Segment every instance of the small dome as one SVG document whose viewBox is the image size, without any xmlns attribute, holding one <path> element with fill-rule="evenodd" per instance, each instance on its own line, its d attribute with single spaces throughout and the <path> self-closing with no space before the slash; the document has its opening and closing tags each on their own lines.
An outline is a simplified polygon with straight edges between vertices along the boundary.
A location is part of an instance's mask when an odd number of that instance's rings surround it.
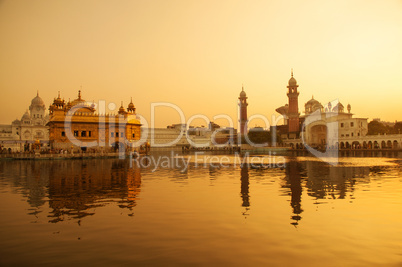
<svg viewBox="0 0 402 267">
<path fill-rule="evenodd" d="M 343 104 L 339 102 L 336 106 L 333 107 L 332 111 L 335 112 L 343 113 L 344 112 L 344 108 Z"/>
<path fill-rule="evenodd" d="M 28 110 L 24 113 L 24 114 L 21 119 L 21 121 L 28 120 L 30 120 L 30 116 Z"/>
<path fill-rule="evenodd" d="M 323 108 L 322 104 L 318 101 L 314 99 L 314 97 L 311 98 L 305 105 L 305 112 L 306 114 L 310 114 L 316 111 L 317 110 L 322 110 Z"/>
<path fill-rule="evenodd" d="M 66 105 L 66 107 L 67 109 L 71 109 L 72 105 L 73 104 L 69 101 L 71 100 L 69 100 Z"/>
<path fill-rule="evenodd" d="M 314 99 L 314 97 L 311 98 L 313 99 L 311 99 L 306 103 L 306 107 L 308 105 L 313 106 L 319 104 L 320 105 L 322 104 L 318 101 Z"/>
<path fill-rule="evenodd" d="M 123 106 L 123 102 L 122 102 L 118 112 L 118 114 L 125 114 L 126 113 L 124 107 Z"/>
<path fill-rule="evenodd" d="M 132 101 L 132 99 L 131 97 L 131 101 L 128 106 L 128 110 L 134 109 L 135 107 Z"/>
<path fill-rule="evenodd" d="M 289 80 L 288 84 L 290 85 L 288 86 L 297 86 L 297 82 L 295 78 L 292 76 Z"/>
<path fill-rule="evenodd" d="M 59 107 L 63 107 L 64 105 L 64 100 L 61 99 L 60 94 L 60 90 L 58 93 L 58 97 L 56 98 L 54 98 L 53 105 Z"/>
<path fill-rule="evenodd" d="M 246 96 L 246 91 L 245 93 L 244 89 L 242 85 L 242 91 L 240 92 L 240 96 L 241 98 L 245 98 Z"/>
<path fill-rule="evenodd" d="M 291 71 L 291 77 L 288 82 L 288 87 L 293 87 L 297 86 L 297 82 L 295 78 L 293 76 L 293 68 Z"/>
<path fill-rule="evenodd" d="M 39 94 L 37 91 L 37 95 L 36 97 L 32 99 L 31 104 L 32 105 L 45 106 L 44 102 L 40 96 L 39 98 Z"/>
<path fill-rule="evenodd" d="M 79 90 L 78 93 L 78 98 L 74 100 L 71 104 L 73 106 L 83 103 L 87 102 L 85 100 L 81 98 L 81 90 Z"/>
</svg>

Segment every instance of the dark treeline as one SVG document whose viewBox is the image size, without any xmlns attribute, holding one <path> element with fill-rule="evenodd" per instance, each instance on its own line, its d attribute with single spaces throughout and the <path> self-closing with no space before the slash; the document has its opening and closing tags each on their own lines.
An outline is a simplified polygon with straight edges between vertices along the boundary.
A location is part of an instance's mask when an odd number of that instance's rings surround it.
<svg viewBox="0 0 402 267">
<path fill-rule="evenodd" d="M 368 125 L 368 135 L 388 134 L 398 134 L 402 133 L 402 122 L 396 122 L 394 126 L 385 125 L 382 123 L 378 121 L 376 121 L 372 120 Z"/>
</svg>

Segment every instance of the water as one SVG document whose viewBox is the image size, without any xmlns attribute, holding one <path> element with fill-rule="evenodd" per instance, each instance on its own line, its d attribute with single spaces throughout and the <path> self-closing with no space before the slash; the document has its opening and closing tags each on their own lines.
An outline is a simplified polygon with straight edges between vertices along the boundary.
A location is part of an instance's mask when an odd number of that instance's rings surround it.
<svg viewBox="0 0 402 267">
<path fill-rule="evenodd" d="M 213 166 L 192 163 L 188 168 L 158 168 L 153 172 L 155 166 L 139 167 L 128 160 L 110 159 L 35 161 L 0 161 L 0 266 L 35 265 L 67 266 L 124 265 L 149 266 L 319 266 L 358 266 L 377 265 L 402 266 L 402 166 L 400 157 L 343 157 L 339 166 L 332 166 L 309 156 L 298 157 L 286 157 L 286 167 L 256 168 L 237 165 Z"/>
</svg>

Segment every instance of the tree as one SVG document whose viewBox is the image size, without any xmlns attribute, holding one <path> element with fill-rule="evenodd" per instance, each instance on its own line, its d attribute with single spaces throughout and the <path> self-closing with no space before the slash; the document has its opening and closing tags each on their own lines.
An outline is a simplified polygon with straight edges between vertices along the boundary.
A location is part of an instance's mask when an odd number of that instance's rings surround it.
<svg viewBox="0 0 402 267">
<path fill-rule="evenodd" d="M 255 144 L 262 144 L 267 143 L 268 145 L 272 145 L 272 132 L 263 130 L 264 131 L 249 131 L 248 133 L 248 137 L 251 142 Z M 279 134 L 277 134 L 276 137 L 276 143 L 277 145 L 282 143 L 282 140 Z M 242 142 L 242 143 L 246 143 L 246 141 L 243 137 Z"/>
<path fill-rule="evenodd" d="M 374 121 L 373 119 L 368 125 L 368 135 L 374 135 L 383 134 L 387 133 L 386 134 L 390 133 L 390 128 L 384 125 L 380 122 L 378 121 Z"/>
<path fill-rule="evenodd" d="M 402 122 L 396 122 L 394 126 L 393 133 L 396 134 L 401 134 L 402 132 Z"/>
</svg>

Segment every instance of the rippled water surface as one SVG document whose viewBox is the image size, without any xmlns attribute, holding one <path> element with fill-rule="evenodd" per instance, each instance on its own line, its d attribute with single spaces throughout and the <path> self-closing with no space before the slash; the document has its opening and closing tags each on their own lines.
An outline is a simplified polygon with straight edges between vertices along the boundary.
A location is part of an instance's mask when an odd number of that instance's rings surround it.
<svg viewBox="0 0 402 267">
<path fill-rule="evenodd" d="M 89 265 L 178 266 L 182 265 L 201 266 L 290 266 L 358 266 L 377 265 L 402 266 L 402 167 L 400 155 L 394 157 L 356 157 L 342 158 L 339 165 L 333 166 L 311 157 L 286 157 L 285 165 L 266 168 L 229 164 L 224 166 L 192 163 L 187 169 L 172 167 L 138 166 L 129 160 L 109 159 L 38 161 L 0 161 L 0 266 L 30 265 L 55 266 Z"/>
</svg>

